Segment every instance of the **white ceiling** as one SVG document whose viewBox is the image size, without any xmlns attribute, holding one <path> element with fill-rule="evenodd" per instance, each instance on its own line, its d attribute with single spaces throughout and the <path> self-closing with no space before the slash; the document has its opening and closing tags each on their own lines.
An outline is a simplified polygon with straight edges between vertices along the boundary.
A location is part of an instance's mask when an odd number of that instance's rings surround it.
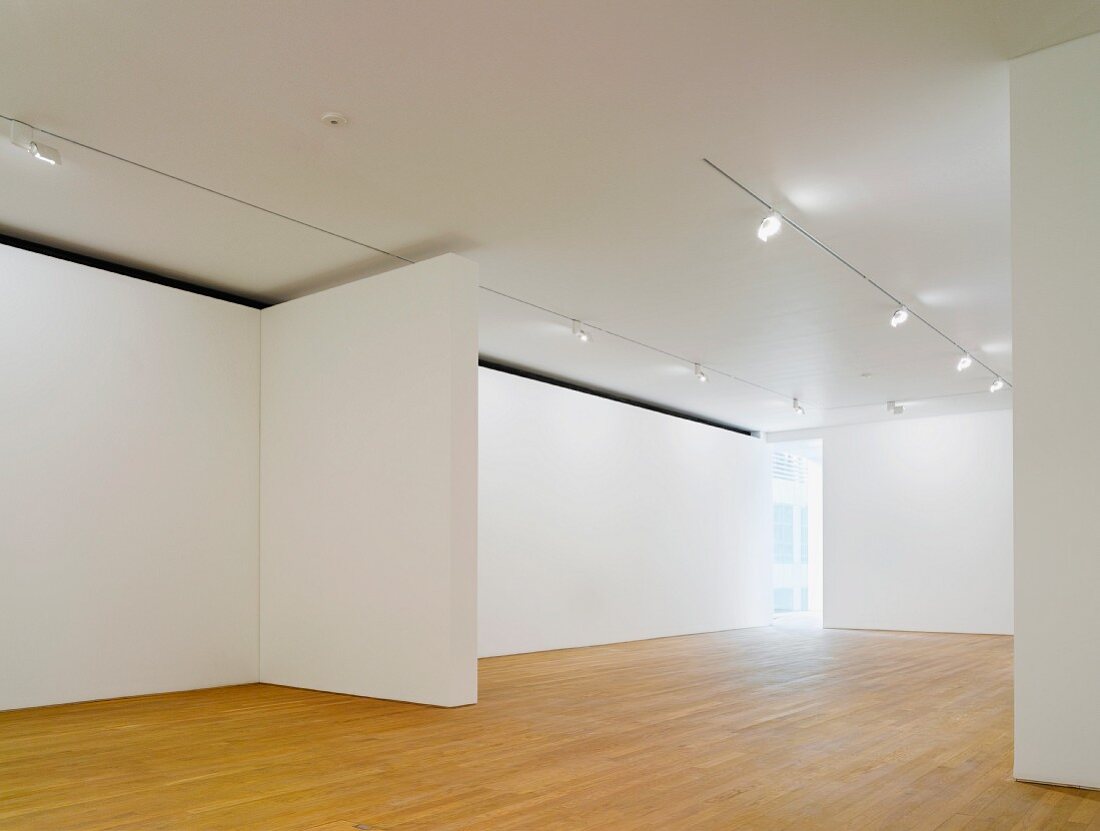
<svg viewBox="0 0 1100 831">
<path fill-rule="evenodd" d="M 958 352 L 915 321 L 896 331 L 887 326 L 891 303 L 789 228 L 764 246 L 754 238 L 760 206 L 700 161 L 706 155 L 807 228 L 995 369 L 1011 379 L 1008 217 L 1008 57 L 1100 29 L 1100 3 L 1077 0 L 857 0 L 760 2 L 433 0 L 382 2 L 67 2 L 0 0 L 0 113 L 414 260 L 453 250 L 480 263 L 483 285 L 713 368 L 711 384 L 695 384 L 688 364 L 597 331 L 586 345 L 571 337 L 567 319 L 483 291 L 481 348 L 484 355 L 754 429 L 779 430 L 884 418 L 886 399 L 904 401 L 909 416 L 1010 406 L 1010 393 L 988 394 L 989 373 L 953 371 Z M 0 142 L 0 229 L 269 300 L 284 299 L 402 264 L 386 256 L 56 139 L 64 165 L 55 170 Z M 328 109 L 346 113 L 349 125 L 331 129 L 318 119 Z M 795 395 L 808 405 L 806 417 L 792 414 Z"/>
</svg>

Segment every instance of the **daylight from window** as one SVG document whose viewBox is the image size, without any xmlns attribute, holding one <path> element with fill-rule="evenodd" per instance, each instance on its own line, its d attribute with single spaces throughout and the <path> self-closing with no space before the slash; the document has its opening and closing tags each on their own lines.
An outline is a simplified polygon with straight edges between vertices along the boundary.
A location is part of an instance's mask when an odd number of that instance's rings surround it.
<svg viewBox="0 0 1100 831">
<path fill-rule="evenodd" d="M 776 614 L 798 612 L 820 612 L 822 605 L 822 469 L 820 440 L 774 444 L 772 454 L 773 527 L 773 607 Z"/>
</svg>

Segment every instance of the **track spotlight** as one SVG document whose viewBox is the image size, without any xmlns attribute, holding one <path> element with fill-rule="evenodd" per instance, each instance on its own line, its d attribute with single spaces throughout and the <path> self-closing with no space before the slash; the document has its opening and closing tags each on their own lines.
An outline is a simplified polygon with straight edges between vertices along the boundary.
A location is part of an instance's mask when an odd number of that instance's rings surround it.
<svg viewBox="0 0 1100 831">
<path fill-rule="evenodd" d="M 572 329 L 574 336 L 583 342 L 587 342 L 589 339 L 587 332 L 583 329 L 579 320 L 574 319 L 572 322 Z"/>
<path fill-rule="evenodd" d="M 896 329 L 913 316 L 961 356 L 957 359 L 956 370 L 961 373 L 977 363 L 984 369 L 988 369 L 981 361 L 972 357 L 959 343 L 944 332 L 934 326 L 918 313 L 914 313 L 901 303 L 898 296 L 853 265 L 797 221 L 791 221 L 792 232 L 803 237 L 831 256 L 863 282 L 871 286 L 892 303 L 897 304 L 890 319 L 891 326 Z M 757 228 L 757 238 L 765 242 L 781 230 L 786 221 L 780 212 L 773 209 L 766 200 L 721 167 L 704 156 L 703 162 L 732 185 L 752 198 L 768 212 Z M 1012 386 L 1002 378 L 996 377 L 990 389 L 994 393 L 1006 387 L 1011 390 Z M 890 413 L 900 414 L 905 409 L 891 402 L 888 406 Z"/>
<path fill-rule="evenodd" d="M 700 364 L 696 363 L 694 366 L 694 374 L 697 380 L 701 383 L 706 383 L 708 379 Z"/>
<path fill-rule="evenodd" d="M 761 221 L 756 232 L 758 239 L 765 242 L 780 231 L 782 226 L 782 220 L 779 214 L 773 211 Z"/>
<path fill-rule="evenodd" d="M 52 147 L 32 141 L 28 148 L 29 152 L 36 158 L 52 166 L 54 166 L 60 163 L 60 154 L 58 150 Z"/>
<path fill-rule="evenodd" d="M 34 138 L 34 128 L 27 124 L 13 119 L 10 123 L 10 141 L 16 146 L 28 152 L 37 159 L 53 166 L 60 164 L 61 159 L 59 151 L 53 147 L 39 143 Z"/>
<path fill-rule="evenodd" d="M 793 402 L 793 409 L 796 415 L 805 415 L 805 408 L 800 403 L 798 399 L 794 397 Z"/>
</svg>

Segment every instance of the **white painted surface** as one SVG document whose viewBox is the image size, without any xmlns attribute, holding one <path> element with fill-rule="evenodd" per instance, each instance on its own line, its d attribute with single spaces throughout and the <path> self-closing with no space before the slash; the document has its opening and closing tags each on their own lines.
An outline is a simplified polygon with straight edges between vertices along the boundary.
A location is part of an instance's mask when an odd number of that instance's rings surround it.
<svg viewBox="0 0 1100 831">
<path fill-rule="evenodd" d="M 770 624 L 771 615 L 771 491 L 768 447 L 760 440 L 484 368 L 480 371 L 479 608 L 479 654 L 509 654 Z"/>
<path fill-rule="evenodd" d="M 477 399 L 476 266 L 458 256 L 448 255 L 266 309 L 262 314 L 262 447 L 261 679 L 273 683 L 448 706 L 476 701 L 476 575 Z"/>
<path fill-rule="evenodd" d="M 814 432 L 824 439 L 824 623 L 826 627 L 1009 634 L 1013 631 L 1012 413 L 999 411 L 914 419 L 899 416 L 890 422 L 840 427 Z M 798 434 L 776 434 L 768 438 L 778 441 Z"/>
<path fill-rule="evenodd" d="M 1100 603 L 1097 598 L 1100 578 L 1096 515 L 1100 497 L 1100 452 L 1095 423 L 1100 397 L 1096 381 L 1100 344 L 1095 318 L 1100 302 L 1100 111 L 1096 80 L 1100 75 L 1100 37 L 1092 36 L 1019 59 L 1012 65 L 1014 336 L 1018 344 L 1015 416 L 1016 499 L 1016 776 L 1024 779 L 1100 788 L 1100 655 Z"/>
<path fill-rule="evenodd" d="M 713 2 L 702 0 L 510 3 L 499 0 L 271 3 L 266 0 L 4 2 L 0 33 L 1 112 L 416 260 L 453 250 L 479 262 L 483 284 L 777 389 L 780 397 L 715 376 L 705 393 L 684 382 L 683 367 L 635 346 L 576 352 L 562 321 L 485 293 L 481 346 L 486 355 L 768 431 L 797 426 L 786 395 L 809 403 L 805 424 L 885 418 L 883 407 L 853 405 L 981 390 L 977 378 L 955 374 L 953 350 L 912 322 L 903 332 L 885 326 L 891 303 L 788 229 L 764 246 L 754 237 L 761 207 L 698 160 L 708 154 L 998 370 L 1010 374 L 1008 56 L 1096 30 L 1100 9 L 1094 0 L 788 0 Z M 0 141 L 0 226 L 281 301 L 399 262 L 58 141 L 65 163 L 53 170 Z M 995 405 L 979 396 L 958 395 L 929 402 L 943 411 Z M 318 116 L 334 106 L 349 115 L 347 127 L 331 129 Z"/>
<path fill-rule="evenodd" d="M 258 311 L 0 246 L 0 669 L 0 709 L 247 682 L 257 679 Z"/>
</svg>

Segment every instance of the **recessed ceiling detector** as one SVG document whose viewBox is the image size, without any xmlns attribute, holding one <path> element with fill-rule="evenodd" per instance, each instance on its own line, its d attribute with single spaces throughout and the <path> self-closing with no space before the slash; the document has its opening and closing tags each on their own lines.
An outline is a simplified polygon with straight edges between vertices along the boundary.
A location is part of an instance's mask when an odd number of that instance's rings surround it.
<svg viewBox="0 0 1100 831">
<path fill-rule="evenodd" d="M 347 124 L 347 118 L 343 114 L 336 112 L 326 112 L 321 117 L 322 122 L 331 126 L 343 126 Z"/>
</svg>

